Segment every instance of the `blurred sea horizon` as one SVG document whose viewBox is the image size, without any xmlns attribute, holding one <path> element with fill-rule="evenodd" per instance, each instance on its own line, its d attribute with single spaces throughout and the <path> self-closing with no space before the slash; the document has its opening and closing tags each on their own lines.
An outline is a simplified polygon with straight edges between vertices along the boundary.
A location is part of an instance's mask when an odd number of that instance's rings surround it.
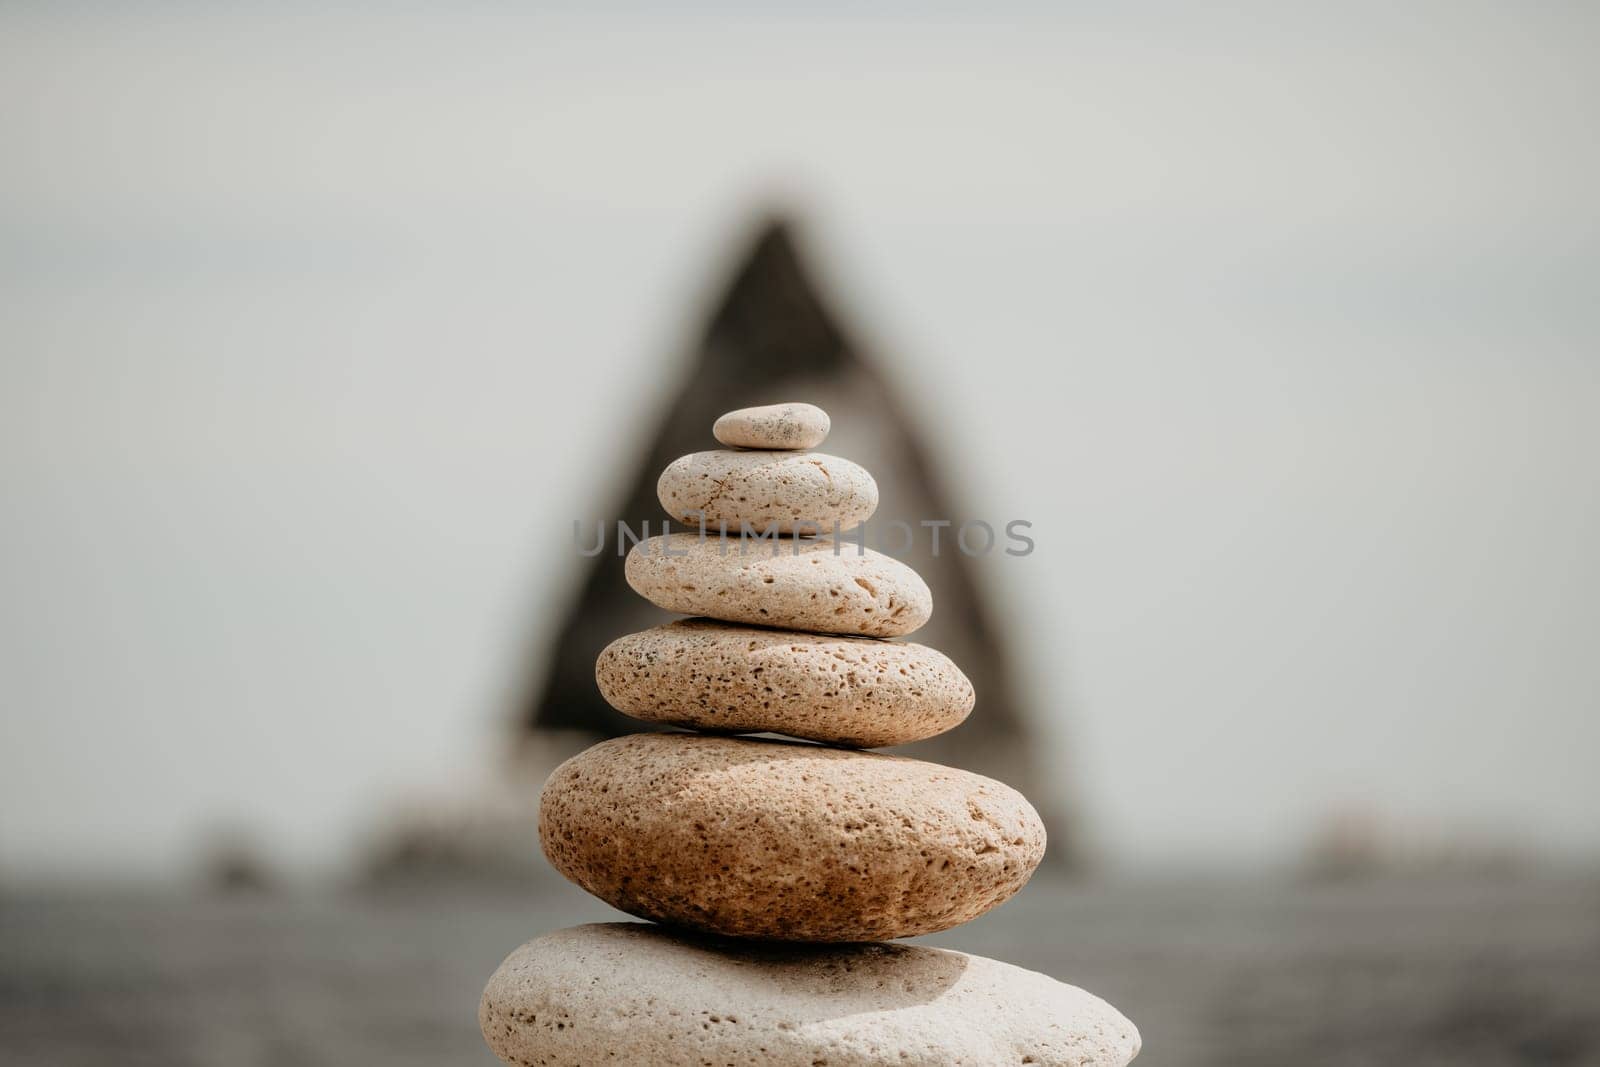
<svg viewBox="0 0 1600 1067">
<path fill-rule="evenodd" d="M 1591 1065 L 1600 1062 L 1600 875 L 1367 878 L 1316 884 L 1279 879 L 1069 880 L 1045 874 L 989 916 L 919 942 L 999 958 L 1086 988 L 1113 1003 L 1139 1026 L 1145 1042 L 1139 1067 L 1266 1067 L 1290 1063 L 1310 1067 L 1403 1063 L 1411 1067 L 1495 1067 L 1512 1064 Z M 516 944 L 570 924 L 628 919 L 550 874 L 513 883 L 432 882 L 330 892 L 0 894 L 0 1056 L 39 1067 L 72 1067 L 102 1062 L 170 1067 L 265 1067 L 270 1064 L 490 1065 L 496 1062 L 477 1033 L 475 1004 L 488 975 Z"/>
</svg>

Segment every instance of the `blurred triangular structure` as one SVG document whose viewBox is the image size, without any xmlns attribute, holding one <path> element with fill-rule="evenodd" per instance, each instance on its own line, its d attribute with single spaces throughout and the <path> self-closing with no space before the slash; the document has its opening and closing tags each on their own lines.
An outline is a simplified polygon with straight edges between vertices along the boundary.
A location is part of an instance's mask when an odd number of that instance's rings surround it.
<svg viewBox="0 0 1600 1067">
<path fill-rule="evenodd" d="M 882 499 L 874 523 L 899 518 L 915 526 L 920 519 L 977 517 L 951 505 L 913 423 L 879 372 L 826 306 L 800 256 L 790 222 L 771 218 L 762 225 L 710 320 L 683 383 L 668 406 L 645 456 L 629 477 L 626 498 L 613 516 L 637 531 L 646 520 L 657 533 L 665 516 L 655 494 L 658 475 L 667 464 L 685 453 L 718 447 L 709 432 L 716 416 L 734 408 L 796 399 L 819 404 L 832 415 L 833 430 L 822 449 L 860 463 L 875 475 Z M 977 690 L 977 706 L 965 724 L 953 732 L 906 748 L 908 754 L 988 774 L 1018 788 L 1038 806 L 1051 834 L 1050 858 L 1071 863 L 1077 858 L 1076 836 L 1061 814 L 1060 776 L 1042 775 L 1035 761 L 1044 754 L 1020 708 L 1005 642 L 974 576 L 973 561 L 948 547 L 934 558 L 923 530 L 916 546 L 900 557 L 922 575 L 935 595 L 933 620 L 910 639 L 942 650 L 966 672 Z M 560 620 L 544 677 L 533 689 L 523 715 L 529 731 L 576 731 L 589 736 L 616 736 L 649 728 L 609 708 L 596 689 L 593 664 L 603 647 L 618 636 L 669 620 L 626 586 L 612 520 L 605 551 L 590 561 L 577 599 Z"/>
</svg>

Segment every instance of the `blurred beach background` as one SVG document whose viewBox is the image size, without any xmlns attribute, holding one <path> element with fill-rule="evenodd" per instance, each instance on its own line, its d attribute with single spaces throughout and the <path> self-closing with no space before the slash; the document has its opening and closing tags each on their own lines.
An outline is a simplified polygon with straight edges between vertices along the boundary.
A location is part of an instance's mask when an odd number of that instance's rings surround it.
<svg viewBox="0 0 1600 1067">
<path fill-rule="evenodd" d="M 1064 856 L 1003 909 L 930 942 L 998 956 L 1095 990 L 1141 1025 L 1147 1064 L 1600 1064 L 1600 208 L 1600 12 L 1581 4 L 799 6 L 758 12 L 725 6 L 68 4 L 0 6 L 0 879 L 0 1062 L 24 1064 L 490 1064 L 473 1017 L 481 983 L 515 944 L 560 925 L 616 916 L 544 867 L 531 829 L 541 775 L 590 734 L 529 727 L 572 626 L 628 630 L 573 544 L 573 523 L 611 518 L 653 452 L 676 440 L 673 417 L 732 302 L 776 232 L 822 322 L 838 324 L 894 407 L 836 379 L 836 451 L 865 460 L 909 433 L 927 470 L 878 467 L 887 500 L 933 477 L 952 520 L 1031 521 L 1034 553 L 976 559 L 932 584 L 940 647 L 994 646 L 967 735 L 998 777 L 1025 779 Z M 946 747 L 904 751 L 961 763 L 962 732 Z M 983 724 L 986 691 L 1008 709 Z"/>
</svg>

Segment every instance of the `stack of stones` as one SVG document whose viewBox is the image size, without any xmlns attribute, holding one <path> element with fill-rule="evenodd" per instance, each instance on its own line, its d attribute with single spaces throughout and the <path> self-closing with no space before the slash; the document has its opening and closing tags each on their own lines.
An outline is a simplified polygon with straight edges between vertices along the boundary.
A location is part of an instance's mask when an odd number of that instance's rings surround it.
<svg viewBox="0 0 1600 1067">
<path fill-rule="evenodd" d="M 606 700 L 631 717 L 694 731 L 641 733 L 598 744 L 556 768 L 542 791 L 538 830 L 545 855 L 564 876 L 616 908 L 652 922 L 581 926 L 538 938 L 513 953 L 490 980 L 479 1013 L 492 1051 L 512 1064 L 788 1065 L 1126 1065 L 1139 1050 L 1139 1033 L 1117 1010 L 1084 991 L 1011 965 L 951 951 L 880 943 L 945 930 L 991 910 L 1020 890 L 1044 856 L 1045 830 L 1026 798 L 997 781 L 943 766 L 861 750 L 929 738 L 959 725 L 974 706 L 973 688 L 958 667 L 933 648 L 889 640 L 916 631 L 932 614 L 931 592 L 915 572 L 892 558 L 816 532 L 851 528 L 873 514 L 879 493 L 871 474 L 847 460 L 812 452 L 830 429 L 826 413 L 808 404 L 788 404 L 730 412 L 712 430 L 726 448 L 682 457 L 665 469 L 657 491 L 669 515 L 697 530 L 642 540 L 625 560 L 631 588 L 667 611 L 697 616 L 620 638 L 601 653 L 595 674 Z M 781 733 L 802 741 L 731 735 Z M 741 533 L 770 531 L 777 537 L 754 541 Z"/>
</svg>

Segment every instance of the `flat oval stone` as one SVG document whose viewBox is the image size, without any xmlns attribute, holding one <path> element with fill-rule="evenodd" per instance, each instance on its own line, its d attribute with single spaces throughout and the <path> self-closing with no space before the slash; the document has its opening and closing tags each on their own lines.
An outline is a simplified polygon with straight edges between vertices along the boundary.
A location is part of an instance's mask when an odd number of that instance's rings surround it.
<svg viewBox="0 0 1600 1067">
<path fill-rule="evenodd" d="M 640 917 L 729 936 L 828 942 L 894 939 L 941 931 L 975 918 L 1011 897 L 1025 884 L 1045 852 L 1045 829 L 1026 799 L 1006 785 L 966 771 L 905 758 L 796 742 L 649 732 L 603 741 L 559 766 L 544 785 L 539 812 L 540 839 L 546 857 L 565 877 L 616 908 Z"/>
<path fill-rule="evenodd" d="M 785 403 L 739 409 L 722 415 L 714 423 L 713 434 L 717 441 L 729 447 L 778 450 L 800 450 L 813 448 L 822 443 L 832 426 L 829 417 L 821 408 L 805 403 Z"/>
<path fill-rule="evenodd" d="M 745 522 L 758 534 L 770 526 L 781 534 L 807 530 L 814 534 L 830 532 L 837 521 L 841 530 L 849 530 L 870 517 L 878 505 L 878 485 L 865 469 L 849 461 L 819 453 L 713 450 L 686 455 L 670 463 L 659 477 L 657 489 L 660 502 L 671 517 L 689 526 L 703 524 L 714 533 L 725 523 L 729 533 L 738 533 Z"/>
<path fill-rule="evenodd" d="M 489 980 L 479 1007 L 479 1023 L 490 1049 L 505 1062 L 520 1064 L 625 1064 L 670 1067 L 756 1063 L 782 1067 L 933 1067 L 1032 1064 L 1036 1067 L 1124 1067 L 1140 1052 L 1141 1036 L 1130 1021 L 1099 997 L 1039 973 L 983 957 L 933 947 L 877 944 L 828 946 L 733 942 L 637 923 L 583 925 L 547 934 L 514 950 Z"/>
<path fill-rule="evenodd" d="M 666 611 L 793 630 L 878 637 L 906 635 L 923 625 L 932 614 L 932 595 L 923 581 L 909 566 L 868 548 L 859 553 L 855 543 L 796 538 L 765 541 L 674 533 L 645 539 L 631 549 L 625 561 L 626 581 L 635 591 Z"/>
<path fill-rule="evenodd" d="M 859 747 L 898 745 L 935 736 L 961 724 L 975 704 L 972 684 L 953 662 L 936 650 L 912 643 L 775 631 L 692 618 L 621 637 L 602 651 L 596 663 L 596 681 L 606 700 L 618 710 L 639 719 L 704 730 L 738 733 L 769 731 L 822 742 Z"/>
</svg>

